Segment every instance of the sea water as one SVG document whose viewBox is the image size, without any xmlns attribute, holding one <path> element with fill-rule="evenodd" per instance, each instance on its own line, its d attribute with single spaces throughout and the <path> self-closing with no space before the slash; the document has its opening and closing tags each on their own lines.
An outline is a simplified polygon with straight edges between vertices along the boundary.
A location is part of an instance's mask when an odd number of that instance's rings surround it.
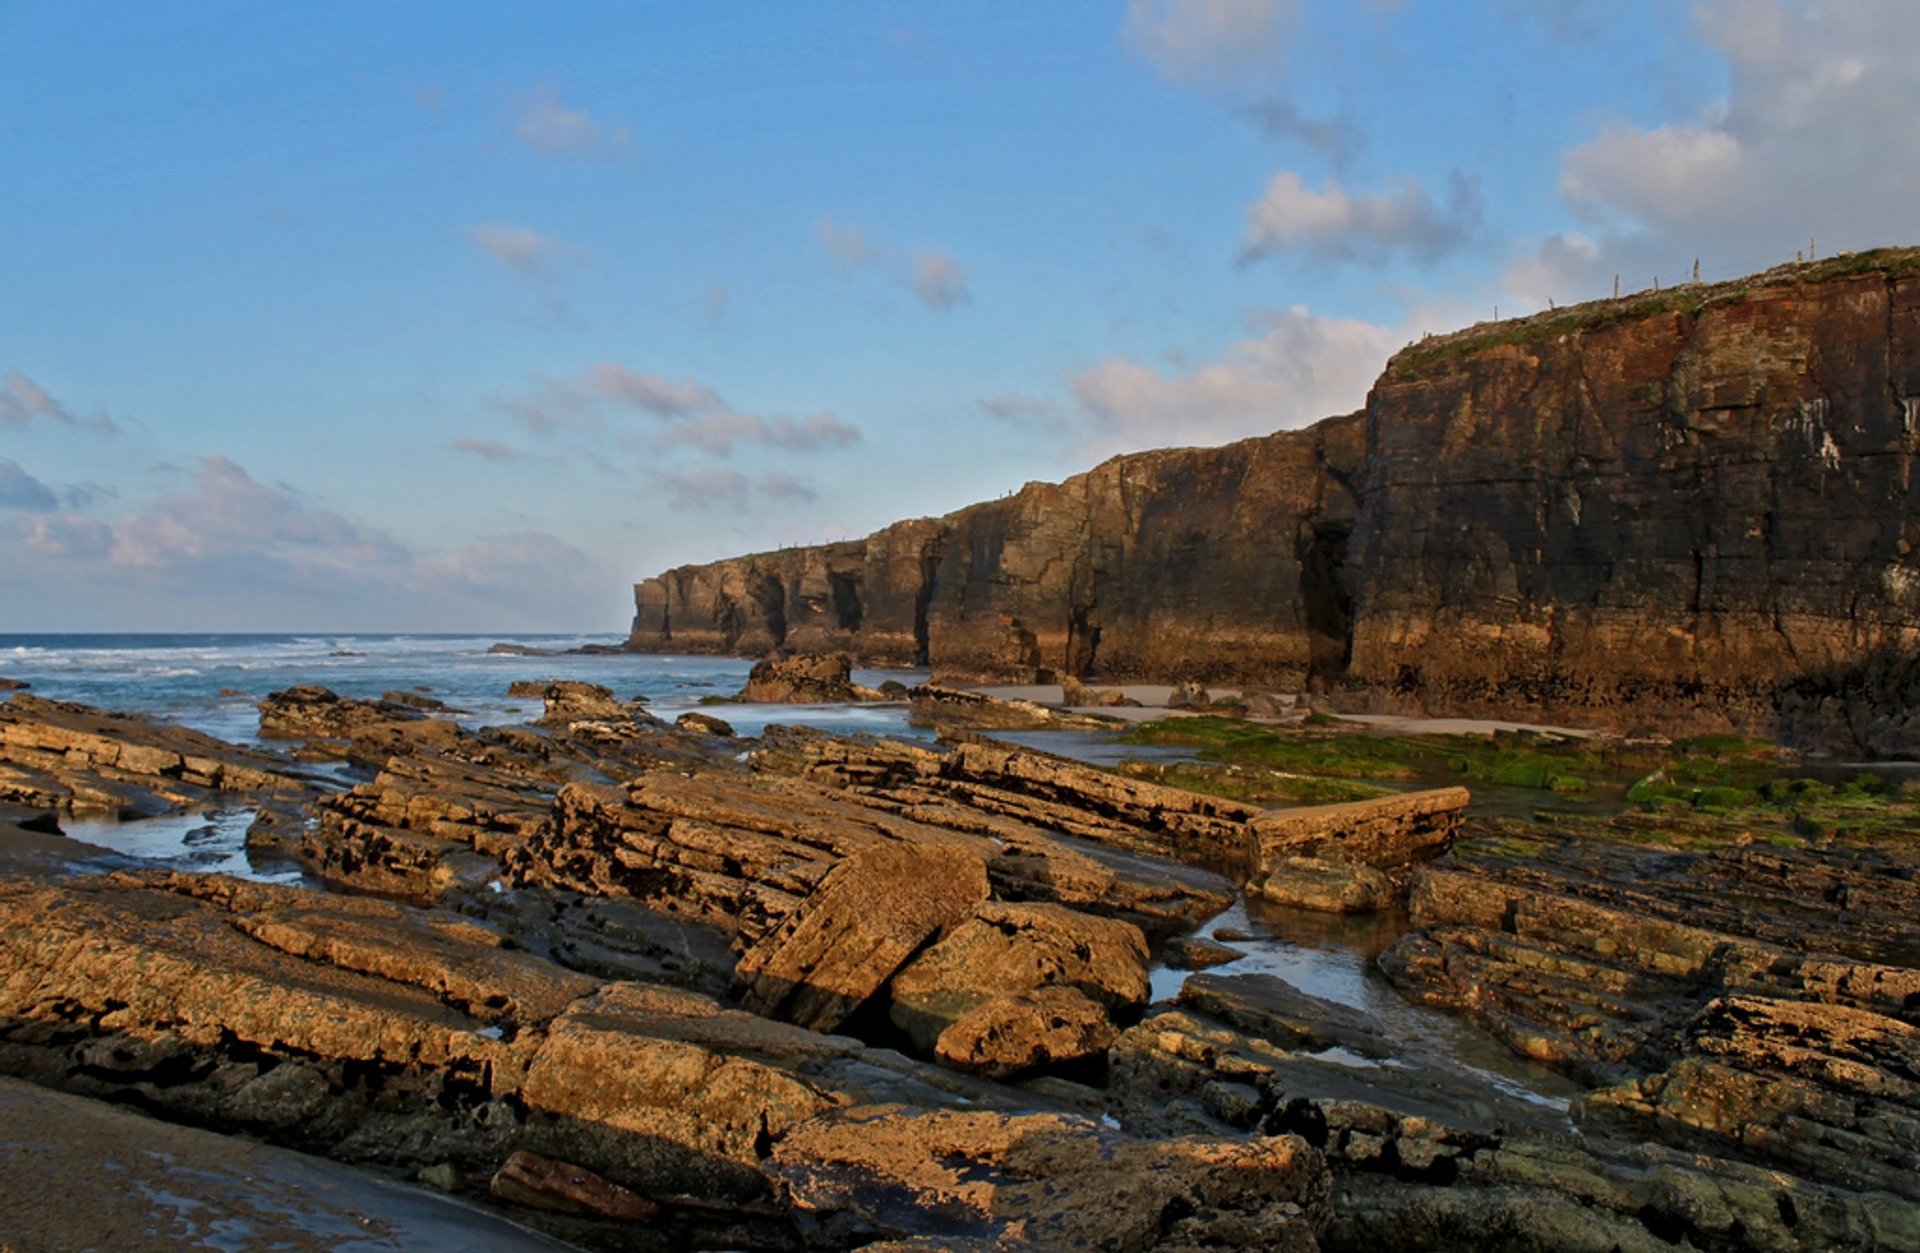
<svg viewBox="0 0 1920 1253">
<path fill-rule="evenodd" d="M 752 663 L 746 659 L 638 654 L 565 654 L 574 647 L 618 644 L 616 637 L 539 635 L 291 634 L 0 634 L 0 676 L 28 682 L 36 695 L 176 721 L 233 742 L 250 743 L 258 736 L 257 702 L 267 694 L 299 684 L 319 684 L 347 697 L 376 698 L 388 690 L 402 690 L 433 697 L 460 711 L 454 718 L 467 726 L 523 722 L 540 716 L 542 701 L 509 698 L 507 689 L 517 680 L 569 679 L 601 684 L 622 699 L 645 697 L 652 712 L 669 720 L 713 697 L 730 697 L 743 687 Z M 865 706 L 788 706 L 730 705 L 713 711 L 745 735 L 756 735 L 772 723 L 803 723 L 837 731 L 910 736 L 904 704 Z M 857 671 L 855 680 L 874 686 L 892 677 L 910 685 L 925 678 L 925 672 Z M 496 642 L 560 655 L 532 656 L 489 652 Z"/>
</svg>

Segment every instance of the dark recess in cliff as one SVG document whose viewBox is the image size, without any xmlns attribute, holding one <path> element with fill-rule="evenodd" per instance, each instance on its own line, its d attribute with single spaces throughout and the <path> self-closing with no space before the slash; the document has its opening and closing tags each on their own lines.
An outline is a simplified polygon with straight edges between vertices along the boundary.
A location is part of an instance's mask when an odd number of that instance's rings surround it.
<svg viewBox="0 0 1920 1253">
<path fill-rule="evenodd" d="M 1686 729 L 1737 728 L 1883 754 L 1920 754 L 1920 718 L 1912 699 L 1920 666 L 1920 250 L 1900 248 L 1781 268 L 1742 281 L 1605 300 L 1431 338 L 1402 350 L 1374 385 L 1363 412 L 1218 448 L 1162 450 L 1116 458 L 1082 475 L 936 518 L 898 523 L 860 541 L 683 567 L 637 585 L 633 649 L 701 652 L 849 648 L 875 664 L 923 664 L 949 675 L 1028 679 L 1045 670 L 1111 681 L 1201 681 L 1329 692 L 1352 705 Z"/>
</svg>

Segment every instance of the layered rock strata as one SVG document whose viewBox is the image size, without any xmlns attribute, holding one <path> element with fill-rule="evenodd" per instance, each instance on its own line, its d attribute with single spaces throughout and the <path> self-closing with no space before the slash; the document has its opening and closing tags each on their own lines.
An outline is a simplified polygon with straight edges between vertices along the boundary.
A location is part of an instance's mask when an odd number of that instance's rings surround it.
<svg viewBox="0 0 1920 1253">
<path fill-rule="evenodd" d="M 1223 447 L 1139 453 L 940 518 L 899 523 L 863 540 L 677 568 L 636 586 L 632 649 L 759 654 L 777 647 L 850 650 L 874 663 L 929 664 L 942 673 L 1032 680 L 1042 671 L 1120 681 L 1218 681 L 1291 691 L 1324 686 L 1359 702 L 1451 712 L 1543 713 L 1588 724 L 1738 727 L 1890 754 L 1920 754 L 1920 475 L 1920 251 L 1890 250 L 1771 271 L 1748 279 L 1587 304 L 1420 341 L 1392 359 L 1359 413 Z"/>
</svg>

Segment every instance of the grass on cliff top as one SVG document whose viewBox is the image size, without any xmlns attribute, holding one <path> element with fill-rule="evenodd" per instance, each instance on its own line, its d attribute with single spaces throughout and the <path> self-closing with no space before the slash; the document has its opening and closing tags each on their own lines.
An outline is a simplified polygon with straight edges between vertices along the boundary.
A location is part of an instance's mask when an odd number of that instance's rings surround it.
<svg viewBox="0 0 1920 1253">
<path fill-rule="evenodd" d="M 1538 342 L 1670 312 L 1696 316 L 1710 305 L 1736 303 L 1756 288 L 1786 284 L 1811 284 L 1876 272 L 1895 277 L 1920 271 L 1920 247 L 1900 247 L 1841 254 L 1821 261 L 1791 263 L 1749 276 L 1712 284 L 1690 284 L 1598 300 L 1432 336 L 1403 348 L 1388 364 L 1388 373 L 1413 373 L 1490 348 Z"/>
</svg>

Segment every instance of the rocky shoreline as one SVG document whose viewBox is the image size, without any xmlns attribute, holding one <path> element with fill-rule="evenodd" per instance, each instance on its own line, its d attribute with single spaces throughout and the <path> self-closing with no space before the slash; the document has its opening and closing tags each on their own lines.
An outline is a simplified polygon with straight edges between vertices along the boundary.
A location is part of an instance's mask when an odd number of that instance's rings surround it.
<svg viewBox="0 0 1920 1253">
<path fill-rule="evenodd" d="M 181 728 L 17 693 L 0 706 L 0 1074 L 451 1190 L 583 1248 L 1920 1248 L 1920 950 L 1913 938 L 1920 852 L 1911 839 L 1834 833 L 1792 843 L 1666 811 L 1547 822 L 1475 817 L 1464 788 L 1284 808 L 1089 766 L 985 737 L 999 711 L 931 689 L 915 694 L 947 736 L 937 747 L 785 729 L 752 740 L 661 720 L 588 684 L 551 682 L 537 724 L 469 730 L 418 704 L 295 688 L 262 701 L 262 732 L 287 751 L 234 746 Z M 1566 1077 L 1570 1104 L 1513 1089 L 1352 1008 L 1262 974 L 1197 973 L 1155 1000 L 1152 972 L 1235 957 L 1203 927 L 1244 894 L 1296 909 L 1376 910 L 1407 925 L 1379 962 L 1400 989 Z M 113 864 L 56 833 L 72 814 L 138 818 L 220 803 L 253 810 L 252 847 L 303 867 L 306 887 Z"/>
</svg>

